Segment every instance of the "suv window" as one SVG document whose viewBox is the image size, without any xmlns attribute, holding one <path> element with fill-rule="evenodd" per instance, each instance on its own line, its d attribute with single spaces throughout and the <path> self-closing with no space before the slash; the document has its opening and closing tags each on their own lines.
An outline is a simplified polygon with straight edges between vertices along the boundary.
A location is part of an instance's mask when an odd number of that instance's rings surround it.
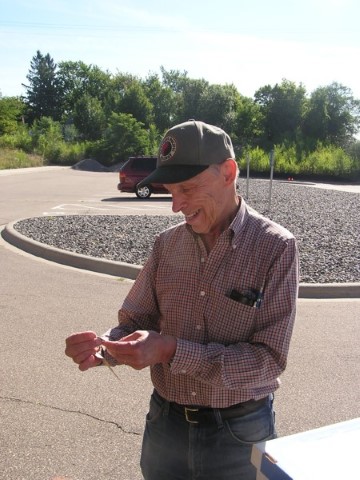
<svg viewBox="0 0 360 480">
<path fill-rule="evenodd" d="M 149 173 L 155 170 L 156 166 L 157 158 L 149 157 L 150 158 L 144 157 L 140 157 L 142 158 L 134 158 L 129 160 L 129 163 L 131 163 L 131 168 L 135 171 L 148 171 Z"/>
</svg>

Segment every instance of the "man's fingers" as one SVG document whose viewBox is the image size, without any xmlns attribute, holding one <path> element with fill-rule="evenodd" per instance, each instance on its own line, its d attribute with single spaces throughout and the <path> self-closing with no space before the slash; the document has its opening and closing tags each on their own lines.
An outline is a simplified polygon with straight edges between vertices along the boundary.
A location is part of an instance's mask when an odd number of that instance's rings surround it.
<svg viewBox="0 0 360 480">
<path fill-rule="evenodd" d="M 91 356 L 95 355 L 98 352 L 99 348 L 97 347 L 95 348 L 94 348 L 80 352 L 77 354 L 72 356 L 73 361 L 78 364 L 80 364 L 90 357 Z"/>
<path fill-rule="evenodd" d="M 100 343 L 92 341 L 90 342 L 83 342 L 80 344 L 76 344 L 68 346 L 65 350 L 65 354 L 69 357 L 74 358 L 74 359 L 80 355 L 85 354 L 89 355 L 98 351 Z"/>
<path fill-rule="evenodd" d="M 66 343 L 65 354 L 72 358 L 76 357 L 79 353 L 90 351 L 91 354 L 93 350 L 96 353 L 96 348 L 101 345 L 101 339 L 98 338 L 94 332 L 83 332 L 85 333 L 74 334 L 66 339 Z"/>
<path fill-rule="evenodd" d="M 76 344 L 81 343 L 85 341 L 89 341 L 94 340 L 97 336 L 95 332 L 91 331 L 86 331 L 84 332 L 79 332 L 71 334 L 70 336 L 66 338 L 66 346 L 70 346 Z"/>
<path fill-rule="evenodd" d="M 91 355 L 84 360 L 84 361 L 79 364 L 79 368 L 81 371 L 85 371 L 89 369 L 90 368 L 98 366 L 101 362 L 101 360 L 100 360 L 93 355 Z"/>
</svg>

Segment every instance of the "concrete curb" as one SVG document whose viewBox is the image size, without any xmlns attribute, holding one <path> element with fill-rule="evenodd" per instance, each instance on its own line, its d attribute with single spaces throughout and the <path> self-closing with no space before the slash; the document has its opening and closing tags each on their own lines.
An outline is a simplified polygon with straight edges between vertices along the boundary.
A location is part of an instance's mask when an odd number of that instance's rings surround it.
<svg viewBox="0 0 360 480">
<path fill-rule="evenodd" d="M 299 289 L 299 298 L 317 299 L 346 298 L 360 298 L 360 283 L 355 282 L 351 283 L 339 283 L 317 284 L 301 283 Z"/>
<path fill-rule="evenodd" d="M 141 265 L 134 265 L 123 262 L 118 262 L 100 258 L 92 257 L 64 250 L 41 243 L 24 236 L 14 229 L 14 224 L 20 220 L 7 224 L 1 233 L 3 239 L 12 245 L 30 254 L 61 264 L 91 271 L 135 280 L 142 267 Z"/>
<path fill-rule="evenodd" d="M 1 232 L 2 238 L 12 245 L 26 252 L 50 261 L 77 268 L 91 271 L 135 280 L 142 268 L 142 265 L 134 265 L 123 262 L 118 262 L 84 255 L 56 248 L 33 240 L 21 234 L 15 230 L 14 226 L 19 220 L 10 223 L 3 228 Z M 318 299 L 345 298 L 360 298 L 360 283 L 355 282 L 353 283 L 343 283 L 315 284 L 301 283 L 299 290 L 299 298 Z"/>
</svg>

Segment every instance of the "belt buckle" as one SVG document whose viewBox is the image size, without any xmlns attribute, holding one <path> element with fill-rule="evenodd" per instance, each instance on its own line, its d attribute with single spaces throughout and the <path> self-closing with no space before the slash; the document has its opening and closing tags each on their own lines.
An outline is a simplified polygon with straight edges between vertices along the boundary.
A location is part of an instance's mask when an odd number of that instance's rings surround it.
<svg viewBox="0 0 360 480">
<path fill-rule="evenodd" d="M 189 417 L 189 412 L 197 412 L 200 410 L 197 408 L 192 408 L 184 407 L 185 411 L 185 417 L 187 422 L 193 424 L 198 424 L 199 422 L 200 421 L 192 420 Z"/>
</svg>

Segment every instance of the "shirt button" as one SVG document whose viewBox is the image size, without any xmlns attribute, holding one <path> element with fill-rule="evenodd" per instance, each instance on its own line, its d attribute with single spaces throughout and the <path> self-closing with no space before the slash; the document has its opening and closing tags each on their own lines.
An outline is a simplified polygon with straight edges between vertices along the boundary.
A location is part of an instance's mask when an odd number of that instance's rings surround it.
<svg viewBox="0 0 360 480">
<path fill-rule="evenodd" d="M 191 392 L 191 394 L 194 398 L 196 396 L 196 392 Z"/>
<path fill-rule="evenodd" d="M 200 296 L 205 296 L 206 292 L 205 294 L 205 291 L 200 291 Z"/>
<path fill-rule="evenodd" d="M 201 325 L 196 325 L 196 329 L 199 330 L 201 329 Z"/>
<path fill-rule="evenodd" d="M 203 257 L 202 256 L 200 261 L 202 262 L 200 263 L 204 263 L 205 262 L 205 258 Z"/>
<path fill-rule="evenodd" d="M 182 370 L 181 371 L 182 374 L 186 374 L 186 370 L 184 369 Z"/>
<path fill-rule="evenodd" d="M 233 243 L 232 248 L 234 251 L 237 247 L 237 245 L 235 244 L 234 245 Z"/>
</svg>

